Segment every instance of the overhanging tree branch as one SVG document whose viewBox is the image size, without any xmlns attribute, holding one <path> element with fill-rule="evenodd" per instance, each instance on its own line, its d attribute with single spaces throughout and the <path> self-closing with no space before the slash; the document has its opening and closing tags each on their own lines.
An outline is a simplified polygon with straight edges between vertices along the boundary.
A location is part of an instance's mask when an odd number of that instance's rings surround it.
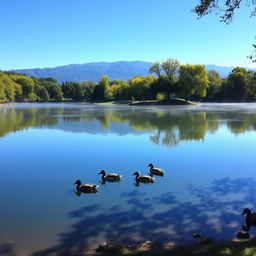
<svg viewBox="0 0 256 256">
<path fill-rule="evenodd" d="M 251 12 L 250 17 L 255 16 L 256 16 L 256 0 L 199 0 L 199 2 L 196 6 L 192 11 L 196 13 L 199 19 L 200 18 L 213 12 L 217 13 L 221 13 L 220 16 L 220 21 L 226 23 L 224 24 L 229 24 L 233 21 L 234 17 L 235 11 L 241 7 L 241 2 L 245 3 L 246 6 L 252 8 Z M 256 62 L 256 46 L 254 43 L 253 45 L 254 49 L 253 52 L 247 57 L 250 59 L 254 62 Z"/>
</svg>

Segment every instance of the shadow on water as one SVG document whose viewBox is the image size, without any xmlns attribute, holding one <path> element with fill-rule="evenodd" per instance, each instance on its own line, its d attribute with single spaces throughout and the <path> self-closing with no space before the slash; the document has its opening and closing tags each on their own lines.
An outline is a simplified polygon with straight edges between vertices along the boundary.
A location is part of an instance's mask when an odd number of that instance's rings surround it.
<svg viewBox="0 0 256 256">
<path fill-rule="evenodd" d="M 79 255 L 84 249 L 103 241 L 102 238 L 111 242 L 115 241 L 129 243 L 137 243 L 144 240 L 165 241 L 174 241 L 180 244 L 193 243 L 192 233 L 199 232 L 216 240 L 229 240 L 235 238 L 236 232 L 240 231 L 244 220 L 241 214 L 243 208 L 248 207 L 255 207 L 256 197 L 256 180 L 252 179 L 235 179 L 223 178 L 225 179 L 216 180 L 208 187 L 201 187 L 189 186 L 188 191 L 193 199 L 189 199 L 185 202 L 179 201 L 177 197 L 174 193 L 166 193 L 156 197 L 151 197 L 137 189 L 127 193 L 122 194 L 124 200 L 129 207 L 123 210 L 121 206 L 116 205 L 109 209 L 97 204 L 83 207 L 70 213 L 70 218 L 76 220 L 70 232 L 63 233 L 59 235 L 59 244 L 50 248 L 32 254 L 32 256 L 66 256 Z"/>
</svg>

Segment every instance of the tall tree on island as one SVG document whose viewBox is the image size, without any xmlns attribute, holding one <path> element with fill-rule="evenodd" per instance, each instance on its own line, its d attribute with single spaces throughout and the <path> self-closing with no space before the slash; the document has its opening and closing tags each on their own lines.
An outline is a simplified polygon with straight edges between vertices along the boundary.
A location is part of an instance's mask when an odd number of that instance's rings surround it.
<svg viewBox="0 0 256 256">
<path fill-rule="evenodd" d="M 168 99 L 170 99 L 171 94 L 176 92 L 176 87 L 178 79 L 178 71 L 180 64 L 178 60 L 170 58 L 169 58 L 164 61 L 160 63 L 158 62 L 153 63 L 149 70 L 150 73 L 155 73 L 158 78 L 154 83 L 152 86 L 155 93 L 162 92 L 166 94 Z"/>
<path fill-rule="evenodd" d="M 161 63 L 159 62 L 155 62 L 155 64 L 154 62 L 150 68 L 149 67 L 149 72 L 152 73 L 157 74 L 155 75 L 159 78 L 161 75 L 162 70 Z"/>
<path fill-rule="evenodd" d="M 185 100 L 187 101 L 190 95 L 196 95 L 194 94 L 201 96 L 199 97 L 204 97 L 206 94 L 206 90 L 209 84 L 208 75 L 204 65 L 181 65 L 179 71 L 179 78 L 180 90 L 184 95 Z"/>
</svg>

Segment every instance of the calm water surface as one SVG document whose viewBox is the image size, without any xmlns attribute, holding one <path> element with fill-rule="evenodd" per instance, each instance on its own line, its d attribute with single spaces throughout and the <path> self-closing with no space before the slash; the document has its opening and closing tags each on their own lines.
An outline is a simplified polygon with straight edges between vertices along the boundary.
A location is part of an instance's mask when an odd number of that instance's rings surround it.
<svg viewBox="0 0 256 256">
<path fill-rule="evenodd" d="M 1 161 L 0 198 L 0 255 L 33 256 L 74 255 L 89 247 L 94 247 L 99 243 L 105 241 L 138 242 L 147 239 L 158 241 L 174 241 L 178 243 L 193 243 L 192 234 L 197 231 L 217 240 L 233 239 L 243 223 L 242 211 L 246 206 L 256 212 L 256 104 L 206 104 L 190 107 L 160 107 L 98 106 L 86 104 L 17 104 L 8 106 L 0 106 L 0 157 Z M 133 171 L 139 171 L 144 174 L 148 173 L 147 165 L 151 162 L 167 171 L 164 177 L 156 177 L 155 184 L 142 184 L 136 187 Z M 78 179 L 90 183 L 100 184 L 99 194 L 86 194 L 76 196 L 74 182 Z M 101 184 L 98 172 L 103 169 L 123 174 L 122 182 Z M 256 232 L 251 230 L 252 236 Z"/>
</svg>

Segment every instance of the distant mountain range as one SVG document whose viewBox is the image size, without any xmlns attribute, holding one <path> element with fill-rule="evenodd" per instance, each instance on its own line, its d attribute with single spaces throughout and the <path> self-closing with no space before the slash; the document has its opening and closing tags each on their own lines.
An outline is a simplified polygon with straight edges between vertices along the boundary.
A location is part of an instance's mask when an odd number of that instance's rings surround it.
<svg viewBox="0 0 256 256">
<path fill-rule="evenodd" d="M 67 81 L 76 81 L 78 82 L 86 80 L 97 82 L 100 80 L 102 75 L 107 75 L 112 80 L 117 79 L 128 80 L 134 76 L 144 75 L 143 76 L 149 75 L 148 69 L 152 64 L 151 62 L 137 61 L 119 61 L 117 62 L 100 62 L 80 64 L 73 64 L 52 68 L 40 68 L 26 69 L 10 70 L 15 72 L 20 73 L 39 78 L 51 77 L 55 79 L 60 83 Z M 206 65 L 206 70 L 215 70 L 219 73 L 221 77 L 225 77 L 231 72 L 234 67 L 227 67 L 212 65 Z"/>
</svg>

